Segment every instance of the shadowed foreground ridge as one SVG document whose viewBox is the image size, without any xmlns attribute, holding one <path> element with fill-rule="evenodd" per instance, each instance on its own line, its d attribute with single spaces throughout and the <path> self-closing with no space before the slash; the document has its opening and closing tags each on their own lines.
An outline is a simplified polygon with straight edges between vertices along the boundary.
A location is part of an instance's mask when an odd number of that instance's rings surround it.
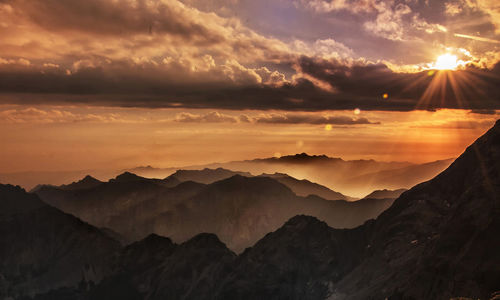
<svg viewBox="0 0 500 300">
<path fill-rule="evenodd" d="M 418 185 L 402 194 L 393 205 L 375 220 L 353 229 L 334 229 L 315 218 L 301 215 L 292 218 L 277 230 L 267 235 L 237 257 L 214 234 L 201 234 L 177 246 L 167 238 L 153 235 L 119 250 L 110 241 L 108 253 L 114 253 L 113 257 L 105 259 L 108 266 L 102 280 L 93 285 L 79 286 L 64 280 L 67 270 L 45 264 L 45 268 L 56 274 L 44 288 L 67 287 L 41 295 L 36 299 L 311 299 L 449 299 L 455 297 L 490 299 L 493 293 L 500 290 L 500 241 L 497 236 L 500 230 L 500 120 L 496 125 L 469 147 L 449 168 L 433 179 Z M 0 291 L 4 295 L 14 295 L 10 292 L 22 282 L 30 282 L 30 276 L 18 277 L 12 266 L 6 267 L 4 262 L 1 266 Z M 44 241 L 49 238 L 31 227 L 39 224 L 31 220 L 30 226 L 24 228 L 22 239 L 0 237 L 3 245 Z M 8 213 L 1 216 L 1 232 L 19 232 L 19 228 L 10 223 L 13 214 L 26 215 L 21 206 L 15 201 L 1 201 L 9 207 Z M 99 235 L 98 230 L 65 214 L 69 223 L 83 224 L 66 229 L 79 241 L 79 236 L 85 237 L 88 245 L 99 248 L 95 243 L 98 239 L 87 239 L 89 232 Z M 19 197 L 32 213 L 31 217 L 34 221 L 40 206 L 62 213 L 41 203 L 37 198 L 19 191 Z M 22 261 L 26 258 L 12 251 L 2 254 L 3 261 Z M 226 188 L 231 189 L 247 179 L 236 176 Z M 81 249 L 69 248 L 64 251 L 65 257 L 75 255 Z M 48 258 L 40 254 L 35 258 L 43 262 Z M 54 256 L 52 261 L 60 265 L 59 256 Z M 32 231 L 41 235 L 34 239 Z M 39 288 L 28 291 L 42 292 Z M 82 225 L 87 231 L 80 233 Z"/>
</svg>

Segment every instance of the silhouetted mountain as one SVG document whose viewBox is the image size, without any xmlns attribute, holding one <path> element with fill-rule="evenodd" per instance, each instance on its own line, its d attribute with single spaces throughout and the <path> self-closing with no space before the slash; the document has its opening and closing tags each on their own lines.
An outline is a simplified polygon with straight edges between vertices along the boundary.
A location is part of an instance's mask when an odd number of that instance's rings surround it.
<svg viewBox="0 0 500 300">
<path fill-rule="evenodd" d="M 170 239 L 155 235 L 151 235 L 140 241 L 126 247 L 116 259 L 114 273 L 92 290 L 89 298 L 93 300 L 126 299 L 207 299 L 212 292 L 219 283 L 210 275 L 219 273 L 230 266 L 236 255 L 229 250 L 212 234 L 200 234 L 179 245 L 172 243 Z"/>
<path fill-rule="evenodd" d="M 38 171 L 24 172 L 0 173 L 0 182 L 21 186 L 27 190 L 32 190 L 38 185 L 51 185 L 58 186 L 78 181 L 79 180 L 88 174 L 92 174 L 94 178 L 107 179 L 116 176 L 117 172 L 113 170 L 77 170 L 73 171 Z"/>
<path fill-rule="evenodd" d="M 268 235 L 239 257 L 234 270 L 222 275 L 223 285 L 215 295 L 222 299 L 389 299 L 449 299 L 455 297 L 489 299 L 492 293 L 500 290 L 500 251 L 500 241 L 497 237 L 500 230 L 500 120 L 495 126 L 471 146 L 446 170 L 430 181 L 420 184 L 401 195 L 392 206 L 374 221 L 370 221 L 355 229 L 347 230 L 330 229 L 324 224 L 308 217 L 295 217 L 282 228 Z"/>
<path fill-rule="evenodd" d="M 61 189 L 68 190 L 72 190 L 87 189 L 95 187 L 101 184 L 102 182 L 96 179 L 89 175 L 88 175 L 79 181 L 71 183 L 72 184 L 64 185 L 60 186 Z"/>
<path fill-rule="evenodd" d="M 324 155 L 309 155 L 305 153 L 287 156 L 220 163 L 213 163 L 205 165 L 185 166 L 181 168 L 155 168 L 150 166 L 133 168 L 120 171 L 109 171 L 97 170 L 93 171 L 49 172 L 0 173 L 0 182 L 5 182 L 18 184 L 30 189 L 39 184 L 48 185 L 60 185 L 75 181 L 87 174 L 91 174 L 95 177 L 104 180 L 114 177 L 121 172 L 122 176 L 117 180 L 127 180 L 131 174 L 144 178 L 165 178 L 165 185 L 171 187 L 182 181 L 193 181 L 207 184 L 228 178 L 234 175 L 251 176 L 251 174 L 265 174 L 283 173 L 295 178 L 308 180 L 324 186 L 343 194 L 358 197 L 362 197 L 376 189 L 390 189 L 409 188 L 423 181 L 430 179 L 449 166 L 452 160 L 447 160 L 424 164 L 415 164 L 407 162 L 381 162 L 373 160 L 345 160 Z"/>
<path fill-rule="evenodd" d="M 446 160 L 423 164 L 415 164 L 407 162 L 381 162 L 373 160 L 345 160 L 324 155 L 309 155 L 304 153 L 287 156 L 228 162 L 194 166 L 188 166 L 181 168 L 185 171 L 222 168 L 228 170 L 238 170 L 237 173 L 248 172 L 254 174 L 265 174 L 283 173 L 295 178 L 304 179 L 314 182 L 346 195 L 361 197 L 378 189 L 392 189 L 409 188 L 423 181 L 430 179 L 438 174 L 451 164 L 452 160 Z M 164 177 L 176 171 L 172 168 L 163 169 L 150 167 L 146 168 L 140 167 L 131 170 L 153 177 Z M 190 180 L 202 182 L 191 178 Z"/>
<path fill-rule="evenodd" d="M 40 273 L 32 271 L 29 276 L 18 276 L 19 272 L 31 268 L 19 268 L 19 261 L 33 261 L 33 270 L 40 260 L 43 269 L 53 273 L 45 286 L 62 287 L 37 299 L 128 299 L 193 299 L 447 299 L 463 297 L 474 299 L 487 299 L 500 289 L 500 241 L 497 237 L 500 230 L 500 122 L 468 148 L 450 167 L 430 181 L 418 185 L 404 193 L 379 217 L 353 229 L 334 229 L 316 218 L 302 215 L 293 217 L 277 230 L 270 233 L 237 257 L 213 234 L 200 234 L 180 245 L 174 244 L 170 239 L 153 235 L 126 247 L 111 259 L 112 268 L 96 286 L 77 289 L 67 275 L 76 274 L 81 261 L 73 262 L 73 258 L 96 251 L 104 251 L 92 257 L 98 260 L 116 249 L 112 240 L 108 251 L 102 250 L 109 240 L 96 229 L 41 203 L 39 199 L 11 186 L 2 189 L 1 232 L 9 235 L 1 235 L 1 281 L 17 285 L 19 291 L 26 285 L 31 285 Z M 202 207 L 194 216 L 212 224 L 225 220 L 253 220 L 252 228 L 258 227 L 261 220 L 272 221 L 260 213 L 258 218 L 243 218 L 254 213 L 250 200 L 272 207 L 281 196 L 294 197 L 290 189 L 270 178 L 237 176 L 210 184 L 188 199 L 185 208 L 187 215 L 193 207 Z M 322 200 L 315 195 L 305 198 L 297 197 L 288 202 L 290 207 L 301 201 L 323 201 L 322 211 L 332 203 L 354 204 L 375 201 L 380 199 L 367 199 L 354 202 Z M 54 212 L 43 218 L 38 217 L 44 209 Z M 72 236 L 61 241 L 59 231 Z M 79 232 L 85 232 L 85 243 L 81 242 Z M 47 232 L 51 238 L 49 246 L 45 246 Z M 237 227 L 238 223 L 230 222 L 228 227 Z M 55 224 L 61 218 L 66 221 Z"/>
<path fill-rule="evenodd" d="M 23 295 L 28 296 L 68 286 L 81 288 L 96 283 L 108 273 L 108 262 L 114 252 L 119 249 L 119 244 L 106 236 L 98 230 L 74 217 L 45 204 L 36 195 L 26 193 L 23 189 L 9 185 L 0 185 L 0 273 L 1 281 L 0 299 L 18 298 Z"/>
<path fill-rule="evenodd" d="M 56 187 L 44 186 L 35 192 L 47 203 L 76 216 L 100 228 L 103 227 L 111 229 L 124 236 L 126 240 L 139 240 L 154 231 L 154 225 L 143 220 L 149 220 L 152 215 L 158 215 L 174 206 L 197 193 L 204 185 L 199 183 L 189 182 L 178 184 L 173 187 L 168 187 L 169 184 L 176 184 L 176 179 L 165 180 L 144 178 L 130 173 L 124 173 L 116 178 L 92 188 L 80 190 L 66 190 Z"/>
<path fill-rule="evenodd" d="M 249 177 L 253 175 L 247 172 L 243 172 L 233 171 L 221 168 L 213 169 L 206 168 L 201 170 L 178 170 L 173 174 L 166 178 L 174 178 L 181 182 L 188 181 L 192 181 L 206 184 L 210 184 L 214 182 L 226 179 L 235 175 L 248 176 Z"/>
<path fill-rule="evenodd" d="M 46 202 L 72 214 L 98 227 L 109 228 L 123 236 L 127 240 L 139 240 L 152 233 L 168 236 L 177 242 L 182 242 L 201 232 L 214 232 L 233 250 L 240 251 L 256 242 L 267 233 L 276 229 L 287 220 L 297 214 L 307 214 L 315 216 L 338 228 L 351 228 L 377 216 L 391 205 L 392 199 L 356 202 L 338 201 L 329 201 L 317 196 L 302 197 L 295 195 L 291 189 L 274 179 L 265 176 L 249 177 L 239 175 L 207 185 L 188 181 L 171 188 L 164 187 L 161 180 L 144 178 L 131 174 L 126 174 L 120 178 L 87 190 L 67 191 L 52 187 L 44 187 L 36 192 Z M 293 188 L 310 193 L 319 191 L 327 195 L 336 195 L 335 192 L 306 181 L 299 181 L 285 175 L 275 175 L 286 182 Z M 224 170 L 217 170 L 217 174 L 228 173 Z M 205 170 L 204 174 L 210 174 L 214 170 Z M 197 170 L 190 174 L 199 174 Z"/>
<path fill-rule="evenodd" d="M 278 163 L 301 164 L 308 163 L 312 163 L 339 162 L 344 161 L 340 158 L 332 158 L 325 155 L 309 155 L 306 153 L 299 153 L 301 154 L 290 155 L 278 157 L 251 160 L 254 162 L 261 162 Z"/>
<path fill-rule="evenodd" d="M 303 215 L 294 217 L 276 231 L 267 235 L 253 247 L 246 250 L 235 262 L 231 271 L 222 275 L 221 287 L 215 294 L 215 298 L 226 299 L 326 299 L 330 293 L 329 286 L 332 282 L 337 282 L 356 267 L 366 250 L 366 230 L 360 228 L 349 230 L 343 230 L 333 229 L 326 224 L 313 217 Z"/>
<path fill-rule="evenodd" d="M 113 179 L 110 179 L 110 182 L 124 182 L 143 181 L 149 181 L 149 179 L 145 178 L 129 172 L 125 172 L 117 176 Z"/>
<path fill-rule="evenodd" d="M 187 299 L 448 299 L 458 297 L 489 299 L 493 292 L 500 290 L 500 251 L 500 241 L 497 237 L 500 229 L 500 120 L 496 126 L 472 145 L 445 171 L 430 181 L 421 184 L 404 193 L 380 217 L 354 229 L 334 229 L 313 217 L 295 216 L 277 230 L 269 234 L 236 258 L 230 258 L 204 275 L 210 291 L 190 287 Z M 229 190 L 252 178 L 230 178 L 234 181 L 225 189 Z M 166 280 L 150 286 L 149 291 L 161 289 L 163 284 L 171 284 Z M 151 294 L 147 299 L 162 299 Z M 183 264 L 183 258 L 179 258 L 178 264 Z M 191 277 L 183 283 L 191 283 Z M 162 272 L 170 273 L 166 267 Z"/>
<path fill-rule="evenodd" d="M 316 195 L 329 200 L 346 200 L 351 201 L 356 199 L 331 190 L 328 188 L 306 180 L 299 180 L 285 174 L 279 173 L 275 173 L 273 174 L 263 174 L 258 176 L 270 177 L 274 179 L 290 188 L 296 194 L 300 196 Z M 174 179 L 181 181 L 193 181 L 208 184 L 229 178 L 235 175 L 239 175 L 247 177 L 252 177 L 253 175 L 247 172 L 243 172 L 233 171 L 221 168 L 213 169 L 206 168 L 202 170 L 179 170 L 165 179 L 165 180 Z"/>
<path fill-rule="evenodd" d="M 274 178 L 274 179 L 290 188 L 296 195 L 301 196 L 317 195 L 318 196 L 328 200 L 340 200 L 353 201 L 358 199 L 356 198 L 350 197 L 334 191 L 324 186 L 311 182 L 307 180 L 299 180 L 290 176 L 286 174 L 280 173 L 276 173 L 272 174 L 263 174 L 259 176 Z"/>
<path fill-rule="evenodd" d="M 407 191 L 407 189 L 403 189 L 391 190 L 383 189 L 385 190 L 376 190 L 362 198 L 365 199 L 383 199 L 390 198 L 395 199 L 399 197 L 403 192 Z"/>
<path fill-rule="evenodd" d="M 185 169 L 214 168 L 222 168 L 247 172 L 254 174 L 265 174 L 284 173 L 299 179 L 306 179 L 346 195 L 361 197 L 378 189 L 389 189 L 409 188 L 421 182 L 432 178 L 449 166 L 451 160 L 440 161 L 424 164 L 415 164 L 407 162 L 381 162 L 373 160 L 346 160 L 320 155 L 310 155 L 303 153 L 276 158 L 268 158 L 222 163 L 217 163 L 201 166 L 186 167 Z M 393 181 L 388 179 L 393 177 Z"/>
</svg>

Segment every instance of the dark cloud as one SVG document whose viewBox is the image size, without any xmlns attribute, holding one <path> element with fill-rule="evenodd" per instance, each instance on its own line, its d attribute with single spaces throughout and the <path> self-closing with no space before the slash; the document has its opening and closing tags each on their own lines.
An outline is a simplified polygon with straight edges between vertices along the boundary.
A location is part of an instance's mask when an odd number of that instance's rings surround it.
<svg viewBox="0 0 500 300">
<path fill-rule="evenodd" d="M 291 113 L 285 114 L 279 114 L 275 113 L 253 117 L 246 115 L 234 116 L 214 111 L 203 114 L 197 114 L 184 112 L 176 115 L 174 121 L 178 122 L 193 123 L 252 123 L 275 124 L 304 124 L 323 125 L 327 124 L 336 125 L 357 125 L 380 124 L 380 122 L 372 122 L 363 117 L 359 118 L 353 118 L 345 116 L 329 116 L 323 115 Z"/>
<path fill-rule="evenodd" d="M 286 124 L 321 124 L 344 125 L 373 124 L 380 124 L 380 122 L 372 122 L 365 118 L 352 118 L 344 116 L 320 116 L 314 115 L 292 114 L 271 114 L 267 116 L 263 116 L 255 118 L 255 121 L 259 123 Z"/>
<path fill-rule="evenodd" d="M 397 73 L 382 65 L 357 65 L 349 66 L 333 60 L 324 60 L 302 57 L 298 64 L 298 72 L 306 77 L 280 85 L 264 85 L 248 79 L 243 79 L 237 83 L 219 78 L 211 73 L 202 73 L 199 77 L 180 80 L 184 74 L 162 69 L 125 65 L 119 68 L 103 67 L 83 67 L 69 74 L 59 71 L 44 71 L 28 66 L 16 69 L 0 69 L 0 103 L 26 103 L 37 104 L 77 103 L 131 107 L 168 107 L 234 109 L 277 109 L 295 111 L 341 110 L 359 108 L 363 110 L 388 110 L 407 111 L 417 109 L 432 110 L 442 108 L 452 108 L 482 110 L 500 109 L 500 66 L 492 70 L 472 68 L 466 70 L 430 75 L 426 72 L 414 73 Z M 333 88 L 333 92 L 318 87 L 313 80 L 318 80 Z M 438 76 L 444 82 L 436 84 Z M 382 95 L 388 93 L 388 98 L 384 99 Z M 453 87 L 452 82 L 456 82 L 457 86 Z"/>
<path fill-rule="evenodd" d="M 475 109 L 477 110 L 473 110 L 469 113 L 475 114 L 492 115 L 493 115 L 497 114 L 496 110 L 492 109 Z"/>
</svg>

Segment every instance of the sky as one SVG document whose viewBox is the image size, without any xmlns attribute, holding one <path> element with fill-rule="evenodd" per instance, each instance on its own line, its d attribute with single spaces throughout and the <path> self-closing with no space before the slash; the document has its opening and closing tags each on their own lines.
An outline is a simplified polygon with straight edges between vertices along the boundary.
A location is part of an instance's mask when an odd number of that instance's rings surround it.
<svg viewBox="0 0 500 300">
<path fill-rule="evenodd" d="M 393 1 L 363 0 L 182 0 L 0 0 L 0 172 L 125 168 L 141 165 L 168 167 L 285 155 L 304 152 L 353 159 L 423 162 L 456 157 L 500 117 L 500 5 L 494 0 L 454 0 L 447 1 L 417 0 Z"/>
</svg>

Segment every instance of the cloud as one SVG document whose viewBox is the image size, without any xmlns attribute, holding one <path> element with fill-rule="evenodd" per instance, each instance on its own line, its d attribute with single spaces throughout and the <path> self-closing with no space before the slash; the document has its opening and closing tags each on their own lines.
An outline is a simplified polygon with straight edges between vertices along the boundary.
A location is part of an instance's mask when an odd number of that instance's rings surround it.
<svg viewBox="0 0 500 300">
<path fill-rule="evenodd" d="M 497 114 L 496 110 L 492 109 L 479 109 L 477 110 L 471 110 L 470 113 L 473 114 L 492 115 L 496 115 Z"/>
<path fill-rule="evenodd" d="M 438 93 L 423 106 L 421 100 L 433 78 L 423 71 L 418 73 L 397 72 L 387 64 L 356 56 L 356 49 L 331 37 L 307 40 L 291 39 L 286 42 L 254 31 L 238 19 L 201 11 L 175 0 L 70 0 L 66 1 L 46 0 L 0 0 L 0 103 L 36 105 L 43 104 L 82 104 L 99 106 L 200 108 L 209 109 L 249 109 L 301 111 L 340 110 L 359 108 L 363 110 L 402 110 L 452 108 L 479 109 L 497 109 L 499 105 L 499 67 L 492 64 L 481 64 L 492 69 L 475 67 L 455 73 L 479 79 L 475 91 L 464 93 L 459 104 L 456 98 L 456 92 L 448 83 L 444 99 Z M 372 22 L 370 30 L 399 42 L 407 37 L 409 23 L 420 31 L 436 32 L 440 29 L 409 7 L 410 3 L 399 5 L 395 2 L 361 1 L 330 1 L 333 13 L 344 10 L 352 10 L 364 22 Z M 490 51 L 485 61 L 499 61 L 498 53 Z M 398 28 L 398 18 L 402 18 L 405 28 Z M 386 93 L 391 95 L 386 101 L 380 96 Z"/>
<path fill-rule="evenodd" d="M 205 114 L 196 114 L 184 112 L 176 115 L 174 121 L 178 122 L 195 123 L 252 123 L 275 124 L 313 124 L 322 125 L 326 124 L 339 125 L 380 124 L 380 122 L 372 122 L 365 118 L 353 118 L 345 116 L 335 116 L 312 114 L 273 113 L 269 114 L 262 114 L 258 116 L 250 116 L 246 115 L 234 116 L 213 111 Z"/>
<path fill-rule="evenodd" d="M 372 122 L 365 118 L 352 118 L 344 116 L 321 116 L 315 115 L 293 114 L 270 114 L 254 118 L 256 123 L 260 123 L 283 124 L 321 124 L 344 125 L 373 124 L 380 124 L 380 122 Z"/>
<path fill-rule="evenodd" d="M 372 0 L 300 0 L 301 4 L 306 7 L 314 10 L 317 12 L 325 13 L 329 12 L 342 10 L 346 10 L 350 11 L 354 13 L 366 12 L 370 12 L 375 10 L 376 1 Z"/>
<path fill-rule="evenodd" d="M 53 0 L 6 0 L 4 5 L 9 5 L 16 15 L 27 17 L 39 26 L 52 31 L 76 31 L 102 35 L 118 35 L 125 36 L 129 34 L 159 34 L 166 33 L 181 37 L 187 40 L 209 43 L 216 43 L 224 39 L 220 32 L 209 27 L 218 21 L 215 16 L 211 17 L 183 5 L 177 1 L 157 1 L 137 0 L 133 1 L 123 0 L 110 1 L 90 0 L 83 1 L 77 0 L 67 0 L 63 1 Z M 210 18 L 210 26 L 203 23 Z"/>
<path fill-rule="evenodd" d="M 172 70 L 161 70 L 153 65 L 113 64 L 100 67 L 82 67 L 68 74 L 60 70 L 48 69 L 43 72 L 32 66 L 13 71 L 0 69 L 0 102 L 15 104 L 55 104 L 78 103 L 92 105 L 132 107 L 167 107 L 223 109 L 274 109 L 296 111 L 342 110 L 358 108 L 365 110 L 392 110 L 405 111 L 417 109 L 459 108 L 466 109 L 500 109 L 500 65 L 490 70 L 473 67 L 452 73 L 461 84 L 458 91 L 445 76 L 429 76 L 426 71 L 415 73 L 401 73 L 393 71 L 383 64 L 372 64 L 359 61 L 349 63 L 340 60 L 303 57 L 299 58 L 295 66 L 297 74 L 292 80 L 275 85 L 270 85 L 259 82 L 261 70 L 244 69 L 237 65 L 228 64 L 226 71 L 234 80 L 226 81 L 216 75 L 224 74 L 224 70 L 212 73 L 201 72 L 202 76 L 179 74 Z M 439 78 L 445 83 L 430 93 L 429 86 Z M 383 99 L 382 94 L 389 94 L 388 99 Z M 319 87 L 318 82 L 331 88 Z"/>
<path fill-rule="evenodd" d="M 403 17 L 411 13 L 412 12 L 409 6 L 399 3 L 394 7 L 390 7 L 387 2 L 381 2 L 376 4 L 376 8 L 378 12 L 376 19 L 373 21 L 369 21 L 364 24 L 365 28 L 375 34 L 382 37 L 393 40 L 403 40 L 404 36 Z"/>
<path fill-rule="evenodd" d="M 32 107 L 26 107 L 28 108 L 11 109 L 0 111 L 0 123 L 13 123 L 17 124 L 22 123 L 37 123 L 41 124 L 54 123 L 64 123 L 87 122 L 117 122 L 121 121 L 120 116 L 113 113 L 104 114 L 82 113 L 75 113 L 68 111 L 57 109 L 49 109 L 49 110 Z"/>
<path fill-rule="evenodd" d="M 448 30 L 442 25 L 429 23 L 424 19 L 420 17 L 418 13 L 413 11 L 409 5 L 410 1 L 403 3 L 396 1 L 358 0 L 300 0 L 302 6 L 313 10 L 319 13 L 327 13 L 343 11 L 347 11 L 356 15 L 362 15 L 369 20 L 362 23 L 365 30 L 377 36 L 391 40 L 399 41 L 415 39 L 419 35 L 415 32 L 422 31 L 431 34 L 437 32 L 445 32 Z"/>
<path fill-rule="evenodd" d="M 450 16 L 454 16 L 460 14 L 462 11 L 462 7 L 459 3 L 447 2 L 445 4 L 445 10 L 446 14 Z"/>
<path fill-rule="evenodd" d="M 184 112 L 176 115 L 175 120 L 177 122 L 185 122 L 189 123 L 193 122 L 197 123 L 199 122 L 214 123 L 236 123 L 240 120 L 236 117 L 235 117 L 217 112 L 212 112 L 205 114 L 196 114 L 188 113 Z"/>
<path fill-rule="evenodd" d="M 494 0 L 478 0 L 474 1 L 464 1 L 471 7 L 476 8 L 481 10 L 485 12 L 490 16 L 491 20 L 491 22 L 495 25 L 496 33 L 500 33 L 500 6 L 498 5 L 498 1 Z"/>
</svg>

